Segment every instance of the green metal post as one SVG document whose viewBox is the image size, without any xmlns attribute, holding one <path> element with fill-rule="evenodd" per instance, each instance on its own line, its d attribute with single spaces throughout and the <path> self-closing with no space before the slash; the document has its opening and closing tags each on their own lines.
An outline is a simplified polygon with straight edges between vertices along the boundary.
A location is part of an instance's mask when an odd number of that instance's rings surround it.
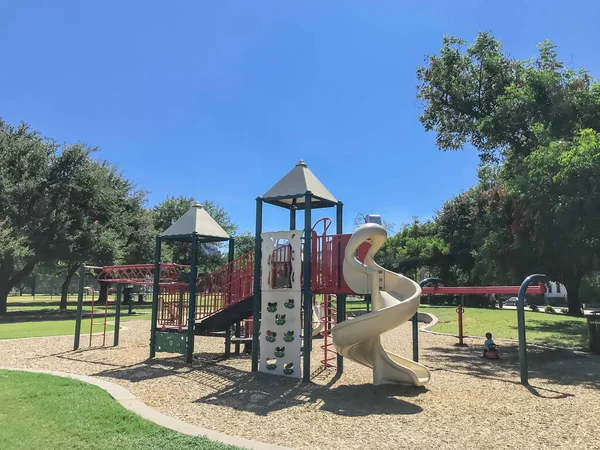
<svg viewBox="0 0 600 450">
<path fill-rule="evenodd" d="M 419 359 L 419 346 L 418 323 L 418 312 L 411 318 L 412 324 L 412 330 L 413 352 L 413 361 L 418 363 Z M 431 283 L 436 284 L 441 284 L 441 280 L 437 278 L 428 278 L 421 281 L 418 285 L 422 288 Z"/>
<path fill-rule="evenodd" d="M 116 300 L 115 310 L 114 333 L 114 340 L 113 345 L 118 347 L 119 342 L 120 320 L 121 309 L 122 297 L 122 285 L 117 283 Z"/>
<path fill-rule="evenodd" d="M 253 373 L 259 370 L 259 335 L 261 299 L 261 285 L 260 281 L 261 271 L 261 250 L 262 240 L 261 236 L 262 232 L 262 210 L 263 204 L 262 200 L 259 196 L 256 200 L 256 218 L 255 241 L 254 269 L 253 304 L 253 321 L 252 350 L 252 365 L 251 369 Z"/>
<path fill-rule="evenodd" d="M 198 254 L 198 235 L 195 231 L 192 235 L 191 264 L 190 272 L 189 293 L 188 330 L 187 331 L 186 362 L 191 365 L 194 349 L 196 305 L 197 266 Z"/>
<path fill-rule="evenodd" d="M 294 206 L 293 205 L 290 209 L 290 230 L 295 230 L 296 226 L 296 212 L 297 208 Z"/>
<path fill-rule="evenodd" d="M 154 274 L 153 285 L 153 300 L 152 307 L 151 326 L 150 349 L 150 358 L 154 358 L 156 351 L 156 332 L 157 328 L 156 326 L 158 315 L 158 306 L 160 287 L 160 271 L 161 249 L 161 236 L 159 235 L 156 239 Z"/>
<path fill-rule="evenodd" d="M 518 293 L 517 312 L 518 326 L 519 348 L 520 378 L 522 384 L 527 385 L 528 383 L 528 371 L 527 358 L 526 341 L 525 318 L 524 305 L 525 307 L 525 298 L 528 287 L 533 283 L 547 280 L 546 275 L 540 274 L 533 274 L 526 278 L 521 285 Z"/>
<path fill-rule="evenodd" d="M 231 304 L 232 291 L 233 285 L 233 265 L 231 264 L 235 258 L 235 242 L 233 238 L 229 238 L 228 259 L 228 273 L 227 304 Z"/>
<path fill-rule="evenodd" d="M 235 330 L 234 335 L 236 338 L 240 338 L 241 336 L 241 326 L 239 321 L 235 325 Z M 240 343 L 238 339 L 237 339 L 236 339 L 234 347 L 235 347 L 235 354 L 239 356 L 240 350 Z"/>
<path fill-rule="evenodd" d="M 231 328 L 230 326 L 226 328 L 225 335 L 225 358 L 229 358 L 231 353 Z"/>
<path fill-rule="evenodd" d="M 228 257 L 228 263 L 231 263 L 235 258 L 234 259 L 235 253 L 235 240 L 234 238 L 230 238 L 229 240 Z"/>
<path fill-rule="evenodd" d="M 341 324 L 345 319 L 346 294 L 337 294 L 337 313 L 336 322 Z M 336 204 L 336 234 L 341 235 L 343 232 L 343 204 L 341 201 Z M 342 284 L 342 272 L 344 255 L 341 249 L 341 245 L 338 245 L 338 253 L 337 257 L 338 269 L 338 288 L 341 288 Z M 337 354 L 336 373 L 340 376 L 343 372 L 344 360 L 342 354 Z M 341 244 L 341 238 L 337 243 Z"/>
<path fill-rule="evenodd" d="M 227 304 L 231 304 L 233 281 L 232 275 L 233 273 L 232 261 L 234 260 L 235 250 L 235 243 L 233 238 L 229 238 L 228 264 L 228 273 Z M 228 358 L 230 357 L 231 345 L 231 327 L 228 327 L 226 331 L 225 340 L 225 357 Z"/>
<path fill-rule="evenodd" d="M 303 251 L 304 257 L 304 272 L 303 276 L 304 302 L 304 326 L 303 359 L 303 381 L 310 381 L 310 357 L 312 341 L 312 303 L 311 280 L 311 254 L 312 246 L 311 242 L 312 232 L 312 193 L 308 190 L 305 194 L 305 219 L 304 242 L 304 247 Z"/>
<path fill-rule="evenodd" d="M 81 264 L 79 271 L 79 280 L 78 297 L 76 317 L 75 331 L 74 338 L 74 350 L 79 349 L 82 316 L 82 312 L 84 296 L 85 278 L 86 272 L 86 268 L 84 264 Z"/>
</svg>

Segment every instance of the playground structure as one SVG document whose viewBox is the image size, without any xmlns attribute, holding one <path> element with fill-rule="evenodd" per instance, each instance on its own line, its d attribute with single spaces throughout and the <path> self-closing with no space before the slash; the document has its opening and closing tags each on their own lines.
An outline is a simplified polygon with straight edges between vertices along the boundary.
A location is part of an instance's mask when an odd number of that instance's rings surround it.
<svg viewBox="0 0 600 450">
<path fill-rule="evenodd" d="M 437 279 L 423 280 L 420 285 L 403 276 L 386 270 L 375 263 L 375 255 L 387 237 L 385 229 L 376 223 L 367 223 L 350 234 L 342 234 L 342 202 L 337 201 L 301 161 L 262 197 L 257 198 L 256 237 L 254 250 L 234 259 L 234 241 L 199 204 L 195 205 L 156 239 L 156 264 L 103 267 L 98 277 L 99 283 L 117 283 L 114 346 L 118 345 L 122 285 L 144 285 L 153 287 L 150 357 L 155 357 L 157 351 L 184 354 L 188 363 L 192 363 L 196 336 L 219 335 L 225 337 L 225 356 L 229 357 L 232 343 L 239 354 L 241 343 L 252 353 L 252 370 L 310 380 L 310 356 L 315 336 L 322 336 L 322 368 L 336 368 L 338 374 L 343 373 L 343 358 L 349 358 L 372 369 L 374 384 L 397 383 L 421 386 L 429 382 L 430 374 L 426 367 L 418 363 L 418 335 L 417 314 L 421 294 L 514 294 L 521 291 L 516 286 L 440 287 Z M 379 335 L 412 319 L 413 328 L 413 361 L 383 350 Z M 228 241 L 228 264 L 211 273 L 198 276 L 197 259 L 200 244 Z M 290 231 L 262 232 L 263 203 L 289 209 Z M 189 265 L 165 264 L 160 262 L 162 241 L 178 241 L 191 243 L 191 260 Z M 345 306 L 347 294 L 371 297 L 373 311 L 347 321 Z M 333 222 L 327 217 L 312 223 L 312 209 L 336 207 L 336 234 L 327 234 Z M 83 291 L 81 284 L 74 348 L 78 349 Z M 296 213 L 304 209 L 304 229 L 296 229 Z M 523 293 L 544 293 L 541 285 L 527 288 Z"/>
<path fill-rule="evenodd" d="M 362 333 L 377 342 L 383 330 L 367 329 L 361 325 L 363 319 L 341 328 L 340 323 L 346 321 L 345 302 L 347 294 L 378 296 L 379 288 L 373 293 L 373 286 L 378 285 L 377 276 L 368 271 L 351 273 L 350 265 L 345 261 L 354 260 L 355 250 L 361 262 L 371 251 L 371 260 L 378 247 L 371 247 L 370 240 L 384 234 L 379 246 L 385 241 L 385 231 L 380 225 L 370 224 L 365 229 L 379 233 L 371 237 L 362 233 L 342 234 L 342 206 L 301 161 L 263 196 L 257 199 L 256 244 L 254 251 L 233 259 L 233 240 L 197 205 L 157 238 L 157 256 L 153 272 L 161 275 L 153 278 L 154 294 L 150 357 L 155 357 L 157 350 L 185 354 L 187 363 L 192 363 L 195 336 L 224 332 L 227 352 L 231 342 L 248 341 L 251 332 L 252 371 L 261 371 L 310 380 L 310 358 L 314 335 L 323 335 L 323 367 L 336 367 L 338 373 L 343 373 L 343 356 L 371 366 L 370 359 L 383 357 L 391 368 L 382 371 L 388 375 L 375 375 L 374 382 L 396 382 L 423 384 L 429 380 L 427 369 L 419 368 L 422 376 L 389 375 L 401 366 L 413 366 L 412 362 L 394 357 L 380 349 L 380 356 L 366 355 L 366 347 L 360 343 L 344 342 L 341 333 L 336 343 L 336 328 L 343 329 L 345 337 Z M 411 289 L 396 287 L 395 302 L 402 305 L 402 313 L 394 318 L 387 315 L 374 314 L 386 329 L 395 328 L 415 314 L 419 304 L 420 287 L 399 275 L 387 272 L 389 281 L 403 279 Z M 229 240 L 229 262 L 225 267 L 199 278 L 194 262 L 199 240 L 209 242 Z M 160 253 L 162 240 L 175 240 L 191 242 L 192 260 L 188 271 L 168 276 L 161 270 Z M 262 232 L 263 203 L 289 209 L 290 231 Z M 312 224 L 312 209 L 336 207 L 336 234 L 327 234 L 333 220 L 326 217 Z M 296 213 L 299 209 L 304 211 L 304 230 L 296 229 Z M 364 316 L 371 323 L 374 312 Z M 346 250 L 354 235 L 352 250 Z M 391 294 L 385 293 L 386 302 L 390 302 Z M 242 323 L 245 336 L 239 336 Z M 360 356 L 351 349 L 360 349 Z M 145 280 L 152 278 L 144 273 Z M 384 367 L 376 362 L 374 367 Z"/>
</svg>

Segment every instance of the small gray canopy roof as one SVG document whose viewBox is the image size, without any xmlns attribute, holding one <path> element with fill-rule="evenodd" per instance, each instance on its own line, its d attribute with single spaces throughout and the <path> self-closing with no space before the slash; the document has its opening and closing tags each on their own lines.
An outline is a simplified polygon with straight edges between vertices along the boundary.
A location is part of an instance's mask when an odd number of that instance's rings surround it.
<svg viewBox="0 0 600 450">
<path fill-rule="evenodd" d="M 199 242 L 215 242 L 228 240 L 230 236 L 207 212 L 200 203 L 194 203 L 189 210 L 161 234 L 161 238 L 169 240 L 181 240 L 186 241 L 191 240 L 192 234 L 197 233 Z"/>
<path fill-rule="evenodd" d="M 309 190 L 312 194 L 311 208 L 316 208 L 331 207 L 337 205 L 337 200 L 308 168 L 304 161 L 300 160 L 290 172 L 289 172 L 262 196 L 263 202 L 290 209 L 294 206 L 300 210 L 305 209 L 305 193 Z"/>
</svg>

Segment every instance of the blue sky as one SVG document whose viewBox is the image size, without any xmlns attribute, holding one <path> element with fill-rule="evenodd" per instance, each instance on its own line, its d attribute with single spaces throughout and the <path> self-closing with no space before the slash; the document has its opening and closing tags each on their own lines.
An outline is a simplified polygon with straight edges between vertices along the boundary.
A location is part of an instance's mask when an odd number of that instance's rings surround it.
<svg viewBox="0 0 600 450">
<path fill-rule="evenodd" d="M 0 117 L 14 124 L 22 120 L 60 142 L 82 141 L 101 148 L 97 156 L 117 163 L 139 187 L 148 191 L 151 206 L 169 195 L 187 195 L 199 200 L 213 199 L 225 207 L 242 230 L 254 230 L 255 198 L 264 193 L 301 158 L 337 198 L 344 201 L 346 232 L 358 211 L 378 213 L 399 225 L 416 216 L 427 218 L 449 198 L 476 182 L 477 156 L 474 151 L 443 153 L 435 148 L 433 134 L 425 132 L 417 119 L 420 112 L 416 99 L 416 68 L 427 55 L 438 51 L 443 34 L 453 34 L 472 41 L 478 31 L 489 31 L 505 43 L 505 50 L 519 59 L 534 55 L 536 44 L 548 37 L 558 46 L 559 56 L 576 67 L 586 67 L 598 76 L 597 43 L 600 37 L 597 21 L 600 9 L 597 2 L 444 1 L 416 2 L 384 1 L 217 1 L 14 1 L 0 0 L 0 39 L 2 43 L 0 79 Z M 269 231 L 286 228 L 287 211 L 267 206 L 264 230 Z"/>
</svg>

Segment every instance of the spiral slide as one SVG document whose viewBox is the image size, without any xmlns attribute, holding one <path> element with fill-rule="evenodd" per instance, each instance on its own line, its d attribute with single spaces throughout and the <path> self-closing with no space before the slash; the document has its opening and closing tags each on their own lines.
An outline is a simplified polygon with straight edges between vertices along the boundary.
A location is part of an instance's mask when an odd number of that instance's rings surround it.
<svg viewBox="0 0 600 450">
<path fill-rule="evenodd" d="M 413 361 L 387 351 L 381 346 L 380 335 L 405 323 L 419 310 L 421 287 L 411 279 L 384 269 L 374 262 L 374 255 L 387 239 L 387 233 L 383 227 L 374 223 L 367 223 L 356 229 L 349 241 L 345 251 L 343 266 L 343 276 L 349 287 L 358 294 L 371 294 L 373 311 L 335 325 L 332 330 L 333 340 L 338 353 L 373 370 L 373 385 L 396 384 L 422 386 L 430 380 L 430 372 L 426 367 Z M 358 248 L 364 242 L 370 242 L 371 246 L 362 264 L 354 256 Z"/>
</svg>

